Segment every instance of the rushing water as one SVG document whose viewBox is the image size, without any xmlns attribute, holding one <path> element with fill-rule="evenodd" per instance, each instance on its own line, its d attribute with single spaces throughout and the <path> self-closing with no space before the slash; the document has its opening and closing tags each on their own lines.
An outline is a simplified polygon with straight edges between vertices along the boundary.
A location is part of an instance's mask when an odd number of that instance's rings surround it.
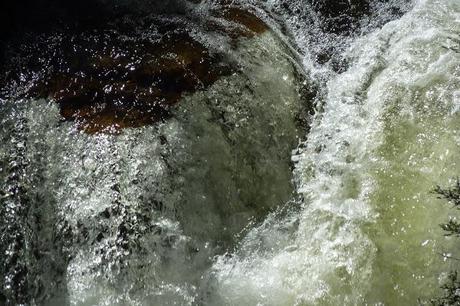
<svg viewBox="0 0 460 306">
<path fill-rule="evenodd" d="M 458 44 L 460 3 L 453 1 L 421 1 L 408 13 L 400 19 L 387 24 L 381 29 L 357 39 L 347 52 L 350 59 L 350 66 L 347 71 L 330 79 L 323 112 L 317 116 L 304 148 L 292 158 L 297 161 L 295 176 L 304 199 L 301 210 L 275 221 L 268 219 L 266 224 L 251 231 L 235 256 L 230 259 L 222 258 L 214 265 L 221 296 L 230 304 L 236 300 L 241 304 L 346 304 L 383 303 L 391 305 L 417 304 L 417 298 L 433 295 L 436 290 L 439 273 L 449 267 L 440 260 L 439 253 L 449 247 L 437 226 L 449 214 L 438 206 L 428 192 L 436 182 L 445 184 L 459 172 L 459 130 L 458 95 L 460 66 Z M 291 229 L 286 235 L 283 226 Z"/>
<path fill-rule="evenodd" d="M 351 28 L 340 30 L 341 19 L 316 11 L 314 2 L 247 1 L 272 30 L 234 43 L 228 61 L 238 63 L 239 71 L 226 75 L 204 90 L 185 95 L 170 119 L 154 125 L 125 129 L 119 134 L 87 134 L 75 127 L 75 122 L 62 122 L 57 104 L 49 100 L 5 99 L 1 106 L 2 234 L 3 298 L 9 294 L 29 297 L 22 303 L 44 305 L 414 305 L 437 295 L 446 272 L 459 264 L 442 258 L 442 253 L 459 254 L 456 238 L 446 238 L 438 225 L 457 213 L 428 193 L 436 184 L 447 185 L 460 173 L 460 6 L 459 0 L 372 1 L 365 14 L 349 12 Z M 205 43 L 229 48 L 232 44 L 211 33 Z M 210 2 L 204 1 L 195 13 L 201 18 Z M 314 101 L 317 110 L 310 119 L 308 115 Z"/>
</svg>

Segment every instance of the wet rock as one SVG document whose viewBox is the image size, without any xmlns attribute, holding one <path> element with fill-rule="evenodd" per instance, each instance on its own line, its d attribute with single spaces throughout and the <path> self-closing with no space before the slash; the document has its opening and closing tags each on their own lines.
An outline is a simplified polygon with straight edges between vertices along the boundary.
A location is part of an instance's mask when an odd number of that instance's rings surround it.
<svg viewBox="0 0 460 306">
<path fill-rule="evenodd" d="M 244 10 L 240 8 L 232 6 L 225 5 L 212 13 L 216 17 L 221 18 L 234 24 L 237 26 L 232 28 L 226 27 L 220 27 L 215 23 L 210 23 L 210 27 L 218 27 L 229 35 L 234 39 L 241 37 L 253 37 L 254 35 L 261 34 L 269 30 L 268 25 L 256 15 L 248 10 Z"/>
<path fill-rule="evenodd" d="M 32 97 L 52 97 L 60 106 L 63 120 L 76 121 L 79 127 L 89 133 L 148 125 L 165 119 L 170 116 L 169 108 L 178 102 L 183 94 L 205 89 L 222 76 L 230 73 L 230 67 L 222 63 L 217 55 L 211 55 L 204 46 L 185 33 L 175 33 L 170 34 L 160 42 L 122 40 L 119 35 L 111 35 L 110 33 L 84 34 L 64 38 L 57 46 L 60 54 L 54 59 L 51 68 L 52 72 L 36 85 L 28 95 Z"/>
<path fill-rule="evenodd" d="M 31 98 L 51 98 L 59 104 L 63 121 L 75 121 L 78 127 L 89 133 L 103 132 L 117 132 L 121 129 L 129 127 L 138 127 L 162 121 L 170 117 L 170 109 L 186 94 L 205 89 L 223 76 L 230 75 L 235 69 L 222 51 L 211 50 L 189 34 L 190 26 L 186 20 L 174 21 L 147 17 L 138 22 L 120 20 L 102 28 L 98 27 L 88 30 L 78 28 L 46 36 L 28 46 L 25 54 L 19 56 L 21 69 L 14 68 L 7 73 L 5 83 L 27 83 L 25 95 Z M 253 13 L 234 6 L 224 5 L 210 12 L 215 17 L 214 22 L 208 22 L 208 30 L 220 33 L 229 37 L 233 45 L 242 37 L 248 38 L 265 32 L 269 29 L 266 23 Z M 156 30 L 146 29 L 150 33 L 149 37 L 144 37 L 142 22 Z M 224 22 L 216 22 L 216 18 Z"/>
</svg>

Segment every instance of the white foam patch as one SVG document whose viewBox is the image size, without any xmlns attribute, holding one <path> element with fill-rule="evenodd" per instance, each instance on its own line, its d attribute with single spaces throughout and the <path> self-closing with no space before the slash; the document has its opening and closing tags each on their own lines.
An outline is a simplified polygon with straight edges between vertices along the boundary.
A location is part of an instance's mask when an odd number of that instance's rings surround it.
<svg viewBox="0 0 460 306">
<path fill-rule="evenodd" d="M 304 148 L 293 160 L 297 162 L 295 173 L 298 184 L 298 191 L 303 195 L 304 203 L 299 213 L 292 213 L 280 223 L 292 223 L 294 218 L 299 225 L 292 232 L 284 233 L 279 231 L 280 224 L 267 222 L 251 231 L 235 254 L 219 257 L 214 266 L 213 275 L 217 281 L 217 300 L 224 304 L 271 305 L 302 305 L 306 304 L 353 305 L 365 303 L 370 288 L 376 251 L 374 244 L 364 230 L 364 226 L 372 226 L 378 217 L 368 196 L 376 189 L 372 169 L 378 159 L 375 151 L 382 143 L 384 120 L 387 104 L 398 92 L 392 91 L 392 82 L 406 82 L 412 86 L 422 87 L 434 81 L 450 78 L 446 73 L 445 66 L 455 64 L 453 53 L 446 54 L 432 61 L 428 68 L 422 67 L 418 70 L 417 63 L 411 62 L 413 68 L 401 67 L 401 74 L 395 65 L 401 65 L 426 43 L 443 37 L 442 25 L 436 24 L 436 20 L 452 20 L 452 12 L 456 12 L 458 5 L 453 1 L 419 1 L 414 9 L 399 20 L 389 23 L 380 30 L 359 39 L 351 46 L 348 56 L 353 63 L 348 71 L 328 81 L 328 93 L 323 113 L 317 115 Z M 413 41 L 418 41 L 415 47 Z"/>
</svg>

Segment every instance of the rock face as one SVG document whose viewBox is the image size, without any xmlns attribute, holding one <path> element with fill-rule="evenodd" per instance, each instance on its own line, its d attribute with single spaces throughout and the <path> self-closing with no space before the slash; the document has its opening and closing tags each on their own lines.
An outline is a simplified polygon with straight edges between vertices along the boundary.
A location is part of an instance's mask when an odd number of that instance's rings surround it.
<svg viewBox="0 0 460 306">
<path fill-rule="evenodd" d="M 23 43 L 8 65 L 2 93 L 0 137 L 1 185 L 6 205 L 0 206 L 0 252 L 8 256 L 0 258 L 2 298 L 7 304 L 30 303 L 53 305 L 73 304 L 140 305 L 193 304 L 206 299 L 206 291 L 213 289 L 206 281 L 206 272 L 214 256 L 230 250 L 238 241 L 238 234 L 251 222 L 260 222 L 266 214 L 293 198 L 290 156 L 306 129 L 305 122 L 312 107 L 311 102 L 304 100 L 307 81 L 290 50 L 253 8 L 233 4 L 205 3 L 186 5 L 186 13 L 117 18 L 108 24 L 59 28 Z"/>
</svg>

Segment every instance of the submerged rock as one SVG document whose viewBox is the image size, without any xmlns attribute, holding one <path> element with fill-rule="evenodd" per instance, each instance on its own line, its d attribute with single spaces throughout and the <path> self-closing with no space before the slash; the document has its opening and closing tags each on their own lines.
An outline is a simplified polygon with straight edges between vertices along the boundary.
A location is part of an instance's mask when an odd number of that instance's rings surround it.
<svg viewBox="0 0 460 306">
<path fill-rule="evenodd" d="M 222 18 L 227 21 L 240 26 L 238 27 L 222 27 L 215 23 L 210 23 L 210 28 L 219 28 L 235 39 L 242 37 L 252 37 L 255 35 L 263 33 L 269 30 L 268 25 L 253 13 L 237 7 L 227 6 L 222 8 L 220 7 L 212 12 L 212 15 L 218 18 Z"/>
<path fill-rule="evenodd" d="M 79 127 L 89 133 L 104 131 L 115 131 L 128 127 L 138 127 L 163 120 L 170 116 L 170 107 L 177 103 L 184 94 L 202 90 L 211 85 L 221 77 L 233 73 L 236 68 L 224 51 L 215 46 L 212 51 L 189 32 L 194 31 L 201 35 L 202 30 L 185 18 L 167 19 L 150 17 L 137 22 L 123 20 L 114 22 L 110 25 L 75 33 L 75 30 L 46 35 L 26 49 L 19 59 L 20 69 L 13 66 L 4 83 L 23 83 L 25 88 L 24 95 L 29 98 L 51 98 L 59 104 L 63 120 L 76 121 Z M 247 38 L 263 33 L 269 29 L 265 22 L 251 12 L 234 6 L 226 5 L 211 9 L 210 13 L 214 20 L 207 23 L 207 30 L 228 36 L 234 45 L 239 38 Z"/>
<path fill-rule="evenodd" d="M 86 33 L 76 36 L 66 37 L 56 46 L 60 55 L 53 59 L 57 64 L 53 71 L 34 87 L 28 95 L 30 97 L 52 98 L 58 103 L 64 120 L 76 121 L 81 128 L 87 132 L 111 131 L 129 127 L 138 127 L 163 120 L 170 116 L 169 108 L 180 100 L 183 94 L 205 89 L 222 76 L 227 75 L 231 72 L 230 66 L 222 62 L 218 55 L 211 54 L 204 46 L 185 33 L 175 31 L 156 43 L 146 40 L 138 41 L 135 36 L 132 40 L 108 33 Z"/>
</svg>

